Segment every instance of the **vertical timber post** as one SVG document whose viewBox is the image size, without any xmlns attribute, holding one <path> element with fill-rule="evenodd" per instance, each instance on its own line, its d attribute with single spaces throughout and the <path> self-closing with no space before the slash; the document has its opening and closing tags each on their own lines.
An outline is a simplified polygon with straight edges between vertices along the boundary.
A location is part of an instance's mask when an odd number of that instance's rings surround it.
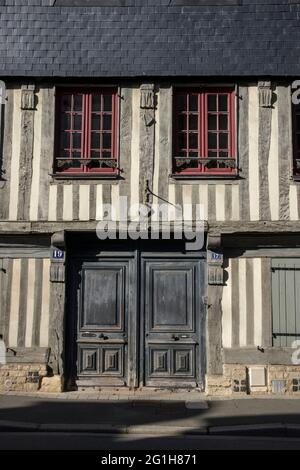
<svg viewBox="0 0 300 470">
<path fill-rule="evenodd" d="M 50 328 L 50 345 L 51 351 L 50 366 L 54 375 L 60 375 L 63 385 L 64 377 L 64 361 L 65 311 L 65 301 L 66 297 L 65 292 L 65 267 L 66 255 L 65 251 L 66 247 L 65 242 L 65 231 L 53 233 L 51 241 L 51 267 L 50 271 L 51 291 Z"/>
<path fill-rule="evenodd" d="M 140 90 L 140 202 L 143 204 L 148 205 L 152 203 L 153 180 L 154 166 L 155 131 L 155 113 L 156 103 L 155 88 L 154 84 L 142 84 Z"/>
<path fill-rule="evenodd" d="M 20 146 L 21 150 L 20 155 L 19 184 L 18 220 L 29 220 L 31 184 L 33 165 L 34 128 L 34 119 L 36 107 L 36 94 L 35 96 L 36 89 L 35 84 L 30 84 L 26 85 L 22 85 L 21 106 L 21 111 L 22 115 L 21 120 L 21 142 Z"/>
<path fill-rule="evenodd" d="M 4 81 L 0 80 L 0 180 L 2 179 L 3 175 L 4 168 L 3 167 L 3 153 L 4 133 L 4 129 L 5 109 L 5 105 L 7 97 L 6 96 L 6 86 Z"/>
<path fill-rule="evenodd" d="M 207 331 L 207 375 L 210 376 L 223 375 L 222 343 L 222 299 L 224 280 L 223 256 L 221 244 L 221 234 L 208 234 L 207 248 L 208 264 L 208 296 Z"/>
</svg>

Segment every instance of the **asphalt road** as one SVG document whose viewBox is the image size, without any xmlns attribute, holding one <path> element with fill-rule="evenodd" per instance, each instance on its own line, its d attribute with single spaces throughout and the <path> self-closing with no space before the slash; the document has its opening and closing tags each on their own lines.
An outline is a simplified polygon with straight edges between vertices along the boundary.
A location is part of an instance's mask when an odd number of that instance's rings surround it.
<svg viewBox="0 0 300 470">
<path fill-rule="evenodd" d="M 0 438 L 0 450 L 94 450 L 98 451 L 127 450 L 183 450 L 246 450 L 300 450 L 300 439 L 292 438 L 239 437 L 191 436 L 176 437 L 141 435 L 109 435 L 86 433 L 78 433 L 74 434 L 66 433 L 1 433 Z"/>
</svg>

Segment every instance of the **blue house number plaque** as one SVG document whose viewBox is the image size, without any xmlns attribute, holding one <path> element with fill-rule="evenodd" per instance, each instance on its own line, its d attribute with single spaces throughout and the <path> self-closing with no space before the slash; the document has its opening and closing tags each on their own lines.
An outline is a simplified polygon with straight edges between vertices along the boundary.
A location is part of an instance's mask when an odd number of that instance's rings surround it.
<svg viewBox="0 0 300 470">
<path fill-rule="evenodd" d="M 212 256 L 212 260 L 216 261 L 220 261 L 222 259 L 222 255 L 218 253 L 214 253 L 213 251 Z"/>
<path fill-rule="evenodd" d="M 64 259 L 64 252 L 60 250 L 53 250 L 53 259 L 60 260 Z"/>
</svg>

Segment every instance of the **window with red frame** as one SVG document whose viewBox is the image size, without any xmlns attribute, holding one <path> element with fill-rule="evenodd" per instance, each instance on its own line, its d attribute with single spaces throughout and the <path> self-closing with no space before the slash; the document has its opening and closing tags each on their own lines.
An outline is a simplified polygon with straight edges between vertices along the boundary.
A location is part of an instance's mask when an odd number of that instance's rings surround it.
<svg viewBox="0 0 300 470">
<path fill-rule="evenodd" d="M 293 105 L 293 134 L 294 148 L 293 155 L 294 153 L 293 164 L 293 175 L 297 177 L 300 177 L 300 105 Z"/>
<path fill-rule="evenodd" d="M 55 162 L 55 173 L 79 174 L 98 173 L 115 174 L 117 170 L 117 137 L 116 133 L 117 105 L 117 90 L 109 88 L 99 89 L 62 89 L 57 92 L 57 140 Z"/>
<path fill-rule="evenodd" d="M 235 141 L 236 137 L 235 120 L 235 90 L 227 88 L 216 89 L 176 89 L 174 95 L 174 131 L 173 172 L 178 175 L 192 175 L 205 174 L 209 175 L 236 174 L 236 150 Z"/>
</svg>

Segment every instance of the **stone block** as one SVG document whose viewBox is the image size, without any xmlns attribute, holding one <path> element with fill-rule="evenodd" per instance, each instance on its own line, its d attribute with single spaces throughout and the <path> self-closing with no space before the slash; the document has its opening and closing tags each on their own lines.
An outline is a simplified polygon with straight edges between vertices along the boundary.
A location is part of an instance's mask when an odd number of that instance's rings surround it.
<svg viewBox="0 0 300 470">
<path fill-rule="evenodd" d="M 212 396 L 227 396 L 231 395 L 231 386 L 232 382 L 230 378 L 225 377 L 221 375 L 216 375 L 218 376 L 206 376 L 206 394 Z"/>
<path fill-rule="evenodd" d="M 40 391 L 42 392 L 49 393 L 58 393 L 62 392 L 62 384 L 60 375 L 56 375 L 52 377 L 45 377 L 42 379 Z"/>
</svg>

